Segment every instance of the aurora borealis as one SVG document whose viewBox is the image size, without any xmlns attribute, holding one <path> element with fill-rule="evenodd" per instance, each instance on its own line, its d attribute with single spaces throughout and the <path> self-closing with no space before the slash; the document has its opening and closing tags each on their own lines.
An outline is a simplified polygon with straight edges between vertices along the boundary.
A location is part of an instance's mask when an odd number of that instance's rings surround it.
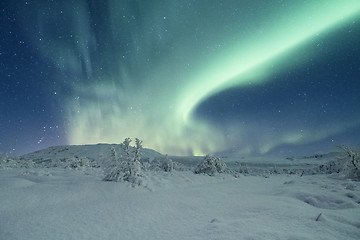
<svg viewBox="0 0 360 240">
<path fill-rule="evenodd" d="M 140 138 L 145 146 L 170 155 L 195 155 L 222 151 L 240 154 L 262 154 L 297 149 L 316 151 L 328 150 L 337 144 L 359 144 L 360 122 L 360 46 L 360 2 L 356 0 L 336 1 L 230 1 L 192 1 L 188 0 L 150 1 L 44 1 L 3 2 L 1 6 L 3 35 L 1 45 L 1 113 L 0 151 L 22 153 L 58 144 L 120 143 L 125 137 Z"/>
</svg>

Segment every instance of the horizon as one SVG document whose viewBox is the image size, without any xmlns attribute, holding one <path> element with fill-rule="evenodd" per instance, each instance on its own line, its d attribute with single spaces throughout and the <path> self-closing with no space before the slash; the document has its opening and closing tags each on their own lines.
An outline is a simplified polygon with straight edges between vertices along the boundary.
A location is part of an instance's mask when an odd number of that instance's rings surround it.
<svg viewBox="0 0 360 240">
<path fill-rule="evenodd" d="M 339 145 L 334 145 L 333 148 L 329 149 L 326 151 L 322 151 L 306 152 L 296 153 L 292 154 L 291 151 L 287 151 L 274 153 L 269 153 L 261 155 L 262 154 L 245 154 L 241 155 L 237 153 L 234 154 L 230 152 L 208 153 L 204 155 L 172 155 L 165 153 L 160 152 L 154 149 L 144 146 L 142 147 L 145 149 L 151 150 L 156 152 L 164 156 L 167 155 L 170 157 L 204 157 L 210 154 L 224 159 L 229 158 L 238 158 L 242 159 L 247 158 L 285 158 L 292 157 L 296 158 L 307 157 L 313 157 L 319 155 L 327 155 L 333 153 L 338 153 L 343 152 L 339 149 Z M 62 145 L 58 145 L 48 146 L 44 148 L 35 150 L 35 151 L 25 153 L 17 155 L 15 155 L 12 153 L 0 152 L 0 157 L 5 155 L 11 157 L 20 157 L 38 152 L 42 152 L 50 148 L 73 147 L 90 147 L 100 145 L 120 145 L 123 143 L 97 143 L 95 144 L 84 144 Z M 353 149 L 358 149 L 357 147 L 353 146 L 348 146 Z M 133 147 L 135 146 L 130 146 Z"/>
</svg>

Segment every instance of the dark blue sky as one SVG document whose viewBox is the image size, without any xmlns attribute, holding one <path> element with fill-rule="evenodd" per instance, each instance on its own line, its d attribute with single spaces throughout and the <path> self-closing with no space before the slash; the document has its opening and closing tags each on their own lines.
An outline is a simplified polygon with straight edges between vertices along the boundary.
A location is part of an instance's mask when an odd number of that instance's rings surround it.
<svg viewBox="0 0 360 240">
<path fill-rule="evenodd" d="M 0 61 L 0 108 L 1 112 L 0 117 L 0 152 L 6 152 L 23 153 L 35 150 L 42 146 L 47 146 L 54 144 L 65 144 L 65 139 L 63 125 L 61 118 L 61 109 L 54 93 L 57 85 L 54 75 L 55 65 L 42 58 L 38 50 L 33 44 L 28 35 L 37 34 L 36 27 L 31 25 L 27 26 L 24 25 L 24 16 L 20 10 L 12 3 L 1 2 L 1 16 Z M 46 139 L 47 144 L 43 145 L 41 141 Z M 23 0 L 16 4 L 24 4 Z"/>
<path fill-rule="evenodd" d="M 144 141 L 144 145 L 164 153 L 180 155 L 203 154 L 210 152 L 232 152 L 240 155 L 257 154 L 276 154 L 295 155 L 334 150 L 337 144 L 360 145 L 360 123 L 360 5 L 355 1 L 320 3 L 316 1 L 218 1 L 210 4 L 206 1 L 112 1 L 56 1 L 43 0 L 39 1 L 1 1 L 0 74 L 0 152 L 22 154 L 54 145 L 96 143 L 100 142 L 119 143 L 126 137 L 138 137 Z"/>
</svg>

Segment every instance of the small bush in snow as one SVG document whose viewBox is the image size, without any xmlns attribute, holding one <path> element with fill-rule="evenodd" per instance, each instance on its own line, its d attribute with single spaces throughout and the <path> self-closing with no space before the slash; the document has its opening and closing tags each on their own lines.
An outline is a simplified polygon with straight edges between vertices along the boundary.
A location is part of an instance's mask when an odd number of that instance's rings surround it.
<svg viewBox="0 0 360 240">
<path fill-rule="evenodd" d="M 166 154 L 165 158 L 161 158 L 154 160 L 156 161 L 151 162 L 149 167 L 150 167 L 151 170 L 160 171 L 170 172 L 173 171 L 174 167 L 174 164 L 172 160 Z"/>
<path fill-rule="evenodd" d="M 331 160 L 319 166 L 320 173 L 321 172 L 326 174 L 339 173 L 344 170 L 344 161 L 343 161 L 339 159 L 334 159 L 336 160 Z"/>
<path fill-rule="evenodd" d="M 169 158 L 167 154 L 166 155 L 164 161 L 162 163 L 162 170 L 163 168 L 165 172 L 169 172 L 173 171 L 174 167 L 174 165 L 173 161 Z"/>
<path fill-rule="evenodd" d="M 63 160 L 58 160 L 54 162 L 54 167 L 62 167 L 66 169 L 83 170 L 85 170 L 91 168 L 96 167 L 96 163 L 95 165 L 89 158 L 85 157 L 80 157 L 74 156 L 71 160 L 67 160 L 61 161 Z"/>
<path fill-rule="evenodd" d="M 18 167 L 17 161 L 16 161 L 8 156 L 7 154 L 3 154 L 5 155 L 0 155 L 0 168 L 14 168 Z"/>
<path fill-rule="evenodd" d="M 122 181 L 126 181 L 130 182 L 134 184 L 140 184 L 140 178 L 142 175 L 141 164 L 139 160 L 141 159 L 142 142 L 137 138 L 135 142 L 136 144 L 135 149 L 131 152 L 130 142 L 131 142 L 130 138 L 126 138 L 121 145 L 124 155 L 118 156 L 114 148 L 111 148 L 111 159 L 106 163 L 105 168 L 105 173 L 106 175 L 104 179 L 106 181 L 115 181 L 117 182 Z"/>
<path fill-rule="evenodd" d="M 219 158 L 211 155 L 207 155 L 204 159 L 202 163 L 201 163 L 196 167 L 195 172 L 197 174 L 202 173 L 207 174 L 211 176 L 215 174 L 216 173 L 221 173 L 226 171 L 227 169 L 227 167 L 225 163 Z"/>
<path fill-rule="evenodd" d="M 239 169 L 239 173 L 248 174 L 249 174 L 249 171 L 246 164 L 242 163 L 241 164 Z"/>
<path fill-rule="evenodd" d="M 142 164 L 144 169 L 149 170 L 156 171 L 160 171 L 171 172 L 176 170 L 177 171 L 191 171 L 191 167 L 187 167 L 181 163 L 174 161 L 171 159 L 166 155 L 165 158 L 158 158 L 154 160 L 151 162 L 143 162 Z"/>
<path fill-rule="evenodd" d="M 34 166 L 34 162 L 31 160 L 26 160 L 14 157 L 11 157 L 6 154 L 4 155 L 0 155 L 0 168 L 8 169 L 9 168 L 31 168 Z"/>
</svg>

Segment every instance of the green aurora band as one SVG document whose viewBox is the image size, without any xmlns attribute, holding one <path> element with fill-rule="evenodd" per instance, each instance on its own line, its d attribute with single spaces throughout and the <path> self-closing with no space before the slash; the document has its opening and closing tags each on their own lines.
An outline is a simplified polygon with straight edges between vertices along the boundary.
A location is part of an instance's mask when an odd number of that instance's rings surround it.
<svg viewBox="0 0 360 240">
<path fill-rule="evenodd" d="M 143 13 L 141 23 L 136 27 L 136 17 L 132 18 L 134 24 L 126 29 L 120 23 L 124 17 L 129 18 L 122 10 L 121 1 L 109 1 L 106 11 L 109 25 L 101 40 L 91 31 L 88 5 L 78 0 L 78 12 L 72 21 L 71 32 L 77 32 L 76 45 L 62 44 L 58 42 L 50 47 L 42 46 L 43 54 L 56 63 L 61 71 L 71 76 L 82 76 L 81 81 L 72 83 L 72 95 L 64 102 L 68 108 L 66 118 L 68 122 L 68 140 L 70 144 L 111 143 L 119 143 L 126 137 L 142 139 L 145 146 L 171 155 L 195 155 L 224 150 L 230 145 L 235 136 L 238 140 L 246 130 L 235 123 L 229 127 L 234 137 L 229 137 L 211 124 L 194 116 L 194 112 L 199 104 L 215 94 L 230 88 L 262 83 L 278 71 L 301 62 L 302 56 L 296 49 L 319 35 L 330 31 L 359 16 L 360 0 L 335 1 L 289 1 L 287 5 L 271 7 L 258 8 L 252 10 L 255 6 L 244 6 L 242 1 L 228 1 L 227 9 L 241 9 L 245 12 L 256 11 L 251 19 L 239 15 L 237 23 L 221 19 L 222 15 L 220 6 L 199 8 L 200 16 L 178 6 L 182 1 L 168 1 L 159 5 L 155 4 L 139 9 Z M 280 144 L 301 144 L 321 139 L 346 130 L 357 124 L 356 121 L 339 126 L 334 125 L 332 129 L 318 129 L 315 135 L 312 129 L 301 131 L 283 131 L 276 140 L 265 134 L 260 137 L 258 146 L 248 146 L 243 153 L 257 152 L 264 154 Z M 117 51 L 117 45 L 125 44 L 119 40 L 122 34 L 126 34 L 133 47 L 129 53 Z M 109 41 L 114 51 L 104 50 L 95 47 L 97 42 Z M 93 51 L 108 57 L 108 61 L 95 61 Z"/>
</svg>

